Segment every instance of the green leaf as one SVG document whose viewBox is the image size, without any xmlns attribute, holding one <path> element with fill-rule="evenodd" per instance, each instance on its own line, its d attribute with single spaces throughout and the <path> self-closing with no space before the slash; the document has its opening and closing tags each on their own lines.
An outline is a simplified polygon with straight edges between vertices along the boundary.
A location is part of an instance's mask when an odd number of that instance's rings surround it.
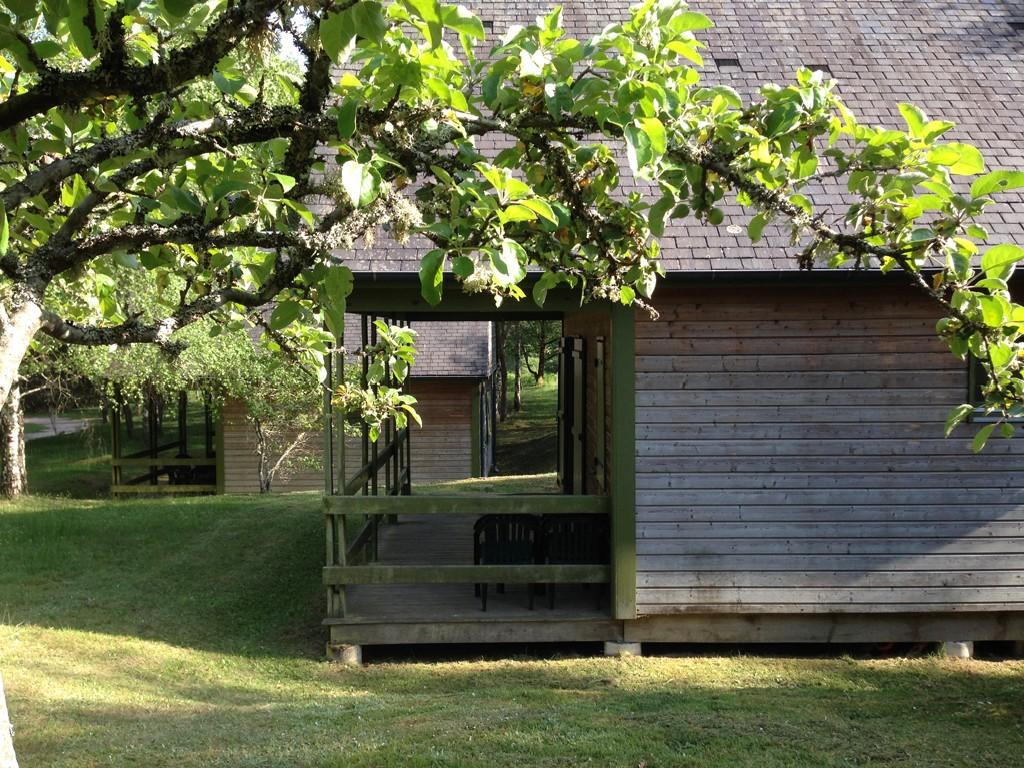
<svg viewBox="0 0 1024 768">
<path fill-rule="evenodd" d="M 533 211 L 543 218 L 552 223 L 557 223 L 557 218 L 551 206 L 544 200 L 540 198 L 531 198 L 520 201 L 520 204 L 525 206 Z"/>
<path fill-rule="evenodd" d="M 224 72 L 220 70 L 215 70 L 213 74 L 213 79 L 218 88 L 225 94 L 232 95 L 236 93 L 246 84 L 245 79 L 236 73 Z"/>
<path fill-rule="evenodd" d="M 525 265 L 527 258 L 525 250 L 516 242 L 509 240 L 504 240 L 492 261 L 496 269 L 496 274 L 502 284 L 507 285 L 518 282 L 526 276 Z"/>
<path fill-rule="evenodd" d="M 195 215 L 199 214 L 204 208 L 196 196 L 189 191 L 173 185 L 167 188 L 167 193 L 174 205 L 179 211 L 190 214 Z"/>
<path fill-rule="evenodd" d="M 987 277 L 998 279 L 1006 279 L 1013 273 L 1017 264 L 1024 256 L 1024 248 L 1008 243 L 994 246 L 986 251 L 982 257 L 981 266 Z"/>
<path fill-rule="evenodd" d="M 912 136 L 919 139 L 923 134 L 928 121 L 926 114 L 920 109 L 912 104 L 906 103 L 899 104 L 899 109 L 905 120 Z"/>
<path fill-rule="evenodd" d="M 440 3 L 436 0 L 404 0 L 404 4 L 414 16 L 425 22 L 428 32 L 428 38 L 432 48 L 436 48 L 441 44 L 443 35 L 442 13 Z"/>
<path fill-rule="evenodd" d="M 677 40 L 669 42 L 666 46 L 666 49 L 694 63 L 699 66 L 703 66 L 704 62 L 703 58 L 699 53 L 697 49 L 697 43 L 694 41 L 685 41 Z"/>
<path fill-rule="evenodd" d="M 514 204 L 507 207 L 502 213 L 502 220 L 510 222 L 535 221 L 537 217 L 535 212 L 523 205 L 518 204 Z"/>
<path fill-rule="evenodd" d="M 981 428 L 976 434 L 972 441 L 971 448 L 974 453 L 980 453 L 984 448 L 989 438 L 997 425 L 995 424 L 988 424 Z"/>
<path fill-rule="evenodd" d="M 675 12 L 669 21 L 668 26 L 671 31 L 678 33 L 696 31 L 712 28 L 714 24 L 709 17 L 701 13 L 693 11 Z"/>
<path fill-rule="evenodd" d="M 355 33 L 376 43 L 382 42 L 388 29 L 388 23 L 385 17 L 382 5 L 374 0 L 362 0 L 348 10 Z"/>
<path fill-rule="evenodd" d="M 996 328 L 1001 326 L 1004 322 L 1006 318 L 1006 307 L 1002 301 L 996 297 L 982 295 L 978 297 L 979 305 L 982 311 L 982 316 L 986 325 Z"/>
<path fill-rule="evenodd" d="M 767 217 L 763 214 L 759 214 L 754 216 L 748 225 L 748 235 L 752 243 L 756 243 L 761 240 L 764 230 L 768 222 Z"/>
<path fill-rule="evenodd" d="M 421 286 L 421 295 L 430 305 L 436 305 L 440 303 L 442 296 L 443 274 L 447 257 L 446 252 L 440 249 L 435 249 L 430 251 L 423 257 L 419 273 Z"/>
<path fill-rule="evenodd" d="M 480 39 L 485 38 L 485 30 L 481 20 L 466 8 L 461 6 L 444 6 L 442 10 L 442 21 L 444 26 L 454 30 L 459 33 L 471 38 Z"/>
<path fill-rule="evenodd" d="M 548 293 L 551 288 L 557 286 L 563 279 L 564 276 L 549 272 L 544 272 L 534 285 L 531 292 L 533 300 L 538 307 L 543 307 Z"/>
<path fill-rule="evenodd" d="M 160 0 L 160 4 L 167 15 L 176 18 L 181 18 L 187 15 L 191 9 L 199 0 Z"/>
<path fill-rule="evenodd" d="M 375 200 L 379 193 L 380 177 L 373 169 L 354 160 L 350 160 L 343 164 L 341 178 L 343 188 L 354 206 L 358 208 L 368 205 Z"/>
<path fill-rule="evenodd" d="M 652 234 L 657 237 L 662 237 L 664 233 L 666 215 L 675 203 L 674 197 L 670 195 L 664 195 L 659 201 L 652 206 L 648 216 L 649 226 Z"/>
<path fill-rule="evenodd" d="M 984 160 L 980 151 L 973 146 L 954 142 L 933 148 L 929 154 L 929 162 L 948 167 L 950 172 L 955 175 L 975 175 L 983 172 L 985 168 Z"/>
<path fill-rule="evenodd" d="M 784 103 L 770 113 L 765 121 L 765 132 L 768 137 L 772 138 L 788 132 L 796 126 L 800 118 L 800 112 L 796 105 L 792 103 Z"/>
<path fill-rule="evenodd" d="M 355 134 L 357 126 L 357 115 L 359 104 L 355 99 L 350 99 L 342 104 L 339 110 L 338 115 L 337 124 L 339 137 L 343 139 L 349 139 Z"/>
<path fill-rule="evenodd" d="M 291 300 L 285 300 L 277 303 L 271 314 L 269 322 L 271 329 L 278 330 L 290 325 L 293 321 L 297 319 L 301 311 L 301 307 L 298 302 Z"/>
<path fill-rule="evenodd" d="M 9 249 L 9 242 L 10 236 L 8 219 L 4 205 L 0 201 L 0 256 L 6 255 Z"/>
<path fill-rule="evenodd" d="M 351 293 L 353 285 L 353 276 L 351 270 L 344 266 L 329 266 L 324 279 L 324 289 L 320 296 L 324 312 L 324 319 L 329 331 L 337 338 L 342 337 L 344 332 L 346 300 Z"/>
<path fill-rule="evenodd" d="M 627 157 L 630 167 L 634 174 L 639 174 L 641 170 L 650 164 L 654 156 L 648 135 L 633 124 L 625 126 L 623 133 L 626 141 Z"/>
<path fill-rule="evenodd" d="M 945 424 L 945 430 L 944 434 L 948 438 L 957 426 L 961 423 L 975 410 L 975 406 L 971 404 L 962 404 L 951 412 Z"/>
<path fill-rule="evenodd" d="M 86 14 L 92 14 L 90 0 L 68 0 L 68 12 L 67 21 L 73 42 L 80 52 L 86 57 L 96 56 L 96 51 L 91 34 L 85 22 Z"/>
<path fill-rule="evenodd" d="M 289 175 L 271 172 L 268 175 L 277 181 L 281 186 L 284 193 L 286 193 L 294 187 L 296 183 L 296 179 Z"/>
<path fill-rule="evenodd" d="M 354 38 L 355 34 L 351 15 L 346 12 L 335 12 L 329 14 L 321 20 L 319 28 L 321 44 L 334 63 L 339 63 L 342 52 L 347 48 Z"/>
<path fill-rule="evenodd" d="M 655 117 L 642 118 L 637 121 L 640 127 L 648 137 L 652 151 L 656 157 L 660 157 L 666 152 L 667 146 L 667 136 L 665 128 L 661 121 Z"/>
<path fill-rule="evenodd" d="M 1004 171 L 993 172 L 979 178 L 972 184 L 971 191 L 972 196 L 976 198 L 986 196 L 994 193 L 1010 191 L 1024 187 L 1024 171 Z"/>
</svg>

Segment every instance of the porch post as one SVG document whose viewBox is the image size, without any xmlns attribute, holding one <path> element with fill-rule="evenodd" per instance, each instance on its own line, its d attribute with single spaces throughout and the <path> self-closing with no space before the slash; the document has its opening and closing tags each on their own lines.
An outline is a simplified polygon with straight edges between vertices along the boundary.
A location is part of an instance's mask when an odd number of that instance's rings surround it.
<svg viewBox="0 0 1024 768">
<path fill-rule="evenodd" d="M 332 395 L 334 387 L 334 346 L 333 343 L 324 356 L 325 378 L 323 384 L 323 409 L 324 443 L 323 463 L 324 479 L 324 495 L 331 495 L 335 494 L 334 473 L 335 467 L 334 444 L 334 421 Z"/>
<path fill-rule="evenodd" d="M 631 308 L 616 304 L 611 309 L 611 454 L 609 477 L 611 509 L 612 567 L 612 595 L 613 615 L 614 619 L 634 619 L 636 615 L 636 532 L 635 509 L 635 311 Z"/>
</svg>

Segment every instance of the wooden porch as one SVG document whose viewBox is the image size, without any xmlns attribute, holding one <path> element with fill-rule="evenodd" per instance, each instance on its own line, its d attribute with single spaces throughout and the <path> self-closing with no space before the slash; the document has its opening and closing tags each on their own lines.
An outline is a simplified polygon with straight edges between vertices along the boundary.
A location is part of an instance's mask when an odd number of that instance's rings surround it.
<svg viewBox="0 0 1024 768">
<path fill-rule="evenodd" d="M 328 617 L 332 644 L 386 644 L 460 642 L 535 642 L 621 639 L 621 623 L 610 618 L 610 598 L 607 584 L 560 584 L 556 589 L 554 610 L 549 608 L 547 594 L 536 594 L 533 611 L 528 609 L 527 585 L 508 583 L 502 595 L 491 586 L 486 613 L 471 583 L 365 583 L 345 585 L 345 617 Z M 376 558 L 370 571 L 361 572 L 366 581 L 373 572 L 384 576 L 423 565 L 422 571 L 447 575 L 438 567 L 473 568 L 472 539 L 474 516 L 463 514 L 440 514 L 416 516 L 399 516 L 397 521 L 379 526 Z M 607 574 L 595 569 L 591 575 L 607 579 Z M 407 571 L 399 579 L 424 575 Z"/>
</svg>

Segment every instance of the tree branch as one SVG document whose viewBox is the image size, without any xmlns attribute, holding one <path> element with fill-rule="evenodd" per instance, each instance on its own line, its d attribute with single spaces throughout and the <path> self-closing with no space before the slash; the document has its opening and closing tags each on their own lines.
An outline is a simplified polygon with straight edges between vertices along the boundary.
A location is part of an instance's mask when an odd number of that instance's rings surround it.
<svg viewBox="0 0 1024 768">
<path fill-rule="evenodd" d="M 164 60 L 145 66 L 127 65 L 117 49 L 123 49 L 124 37 L 112 36 L 98 67 L 80 72 L 59 72 L 40 70 L 39 82 L 24 92 L 12 96 L 0 106 L 0 131 L 11 128 L 54 107 L 76 108 L 89 101 L 114 96 L 131 96 L 136 98 L 169 91 L 202 75 L 209 74 L 220 60 L 234 49 L 240 41 L 263 28 L 271 14 L 279 10 L 287 0 L 245 0 L 235 5 L 229 6 L 198 40 L 169 54 Z"/>
</svg>

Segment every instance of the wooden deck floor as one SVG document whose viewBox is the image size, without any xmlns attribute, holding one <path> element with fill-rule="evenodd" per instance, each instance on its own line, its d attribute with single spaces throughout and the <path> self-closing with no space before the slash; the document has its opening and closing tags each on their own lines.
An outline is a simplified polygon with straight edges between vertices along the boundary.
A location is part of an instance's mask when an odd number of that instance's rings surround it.
<svg viewBox="0 0 1024 768">
<path fill-rule="evenodd" d="M 529 610 L 526 585 L 507 585 L 504 594 L 498 594 L 494 585 L 490 586 L 487 611 L 481 610 L 481 600 L 474 595 L 473 585 L 359 585 L 347 587 L 347 617 L 329 619 L 332 642 L 373 644 L 443 642 L 518 642 L 616 640 L 622 635 L 621 623 L 610 619 L 607 587 L 572 585 L 559 585 L 555 598 L 555 609 L 549 609 L 547 595 L 535 595 L 533 610 Z M 377 562 L 390 565 L 472 564 L 472 515 L 434 515 L 401 519 L 397 524 L 382 525 Z M 597 605 L 598 589 L 603 591 L 600 610 Z"/>
</svg>

